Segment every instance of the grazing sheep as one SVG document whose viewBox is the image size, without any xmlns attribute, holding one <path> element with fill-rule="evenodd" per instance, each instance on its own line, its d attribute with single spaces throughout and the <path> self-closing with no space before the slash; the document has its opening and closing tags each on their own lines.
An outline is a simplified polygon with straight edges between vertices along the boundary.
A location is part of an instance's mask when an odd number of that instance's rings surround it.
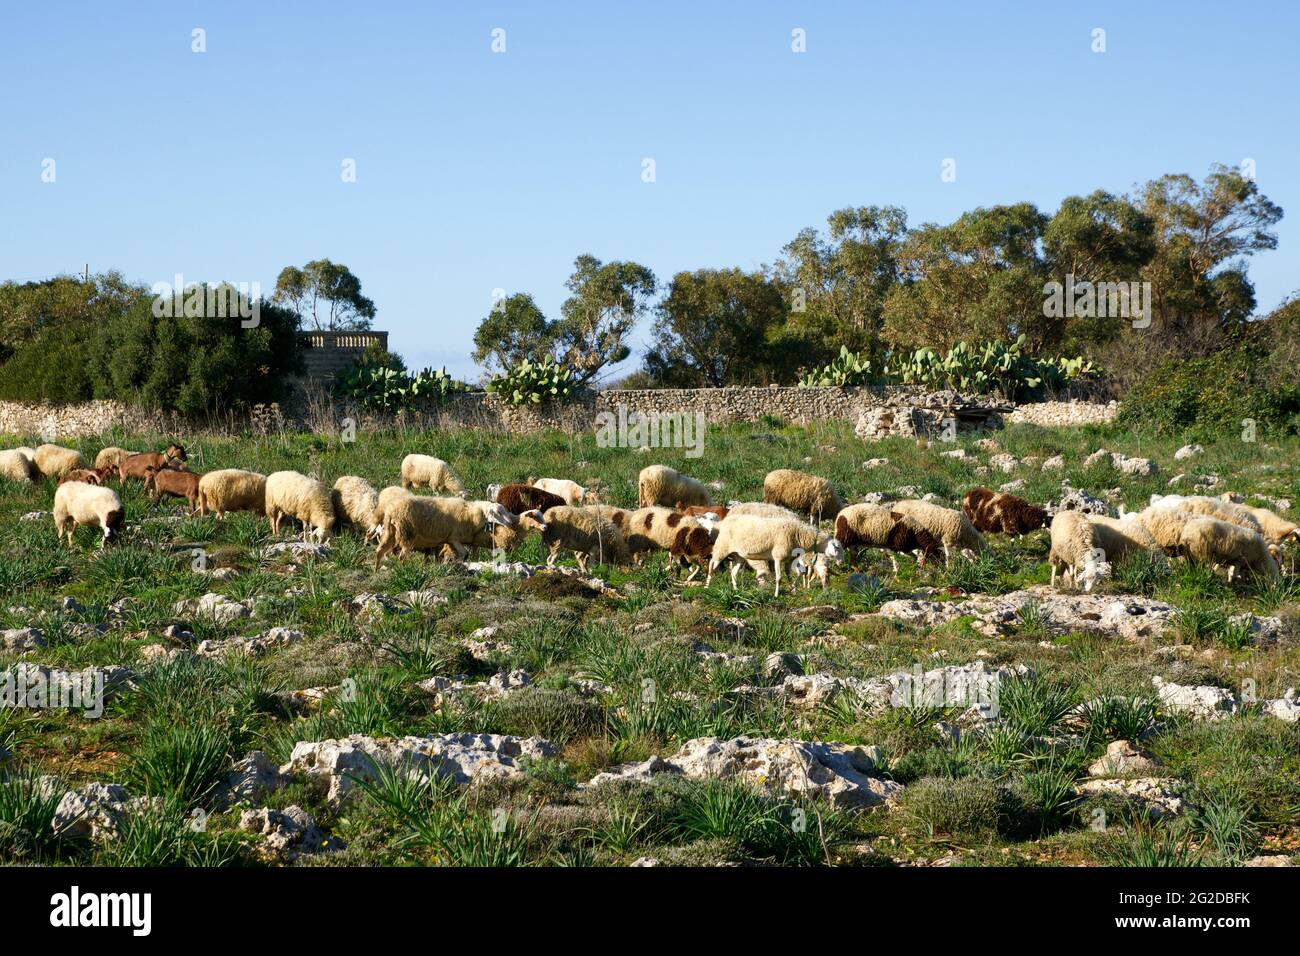
<svg viewBox="0 0 1300 956">
<path fill-rule="evenodd" d="M 658 550 L 669 551 L 680 528 L 699 527 L 698 521 L 673 509 L 657 506 L 639 508 L 631 514 L 622 530 L 630 554 L 635 557 L 643 553 Z M 673 563 L 670 557 L 669 566 Z"/>
<path fill-rule="evenodd" d="M 776 578 L 775 595 L 779 596 L 782 567 L 801 554 L 810 551 L 824 552 L 837 562 L 843 557 L 843 547 L 834 538 L 801 521 L 729 514 L 719 525 L 708 570 L 708 581 L 720 565 L 735 555 L 752 567 L 757 567 L 757 563 L 771 561 Z M 731 572 L 732 583 L 735 588 L 740 565 L 733 561 Z"/>
<path fill-rule="evenodd" d="M 1106 561 L 1104 552 L 1094 542 L 1095 527 L 1084 512 L 1067 510 L 1058 513 L 1053 519 L 1050 529 L 1050 540 L 1049 563 L 1051 567 L 1051 586 L 1055 589 L 1058 570 L 1063 571 L 1063 584 L 1081 586 L 1085 592 L 1090 592 L 1096 584 L 1111 573 L 1111 565 Z"/>
<path fill-rule="evenodd" d="M 119 478 L 123 482 L 129 477 L 138 478 L 144 480 L 147 469 L 151 466 L 156 469 L 167 468 L 183 469 L 188 457 L 184 447 L 176 443 L 170 443 L 163 453 L 149 452 L 132 454 L 120 459 L 117 470 Z"/>
<path fill-rule="evenodd" d="M 1211 517 L 1197 517 L 1188 521 L 1182 530 L 1181 545 L 1188 558 L 1210 562 L 1216 571 L 1221 565 L 1228 565 L 1228 578 L 1231 582 L 1236 572 L 1241 569 L 1277 580 L 1280 575 L 1280 554 L 1277 546 L 1268 543 L 1262 535 L 1234 523 Z"/>
<path fill-rule="evenodd" d="M 856 562 L 858 550 L 863 547 L 881 548 L 888 551 L 895 575 L 899 569 L 893 552 L 917 554 L 919 565 L 924 566 L 928 559 L 938 557 L 943 553 L 940 544 L 927 530 L 908 517 L 875 504 L 864 503 L 847 506 L 838 513 L 835 520 L 835 537 Z"/>
<path fill-rule="evenodd" d="M 416 552 L 440 552 L 445 559 L 454 554 L 462 555 L 475 546 L 476 540 L 489 524 L 516 525 L 520 519 L 498 503 L 486 501 L 471 501 L 455 497 L 434 497 L 390 494 L 387 487 L 380 495 L 378 511 L 382 513 L 381 537 L 376 556 L 376 569 L 387 554 L 396 549 L 401 557 Z"/>
<path fill-rule="evenodd" d="M 266 497 L 265 507 L 273 535 L 278 535 L 284 517 L 292 517 L 303 524 L 303 538 L 314 537 L 322 543 L 333 534 L 336 518 L 330 489 L 320 481 L 297 472 L 287 470 L 273 473 L 267 477 L 265 489 Z"/>
<path fill-rule="evenodd" d="M 780 518 L 790 520 L 803 521 L 802 517 L 789 509 L 779 505 L 762 502 L 731 502 L 727 509 L 727 515 L 746 516 L 756 516 Z"/>
<path fill-rule="evenodd" d="M 421 454 L 408 454 L 401 463 L 401 486 L 407 489 L 426 487 L 437 494 L 464 496 L 465 490 L 462 482 L 453 472 L 447 462 L 435 457 Z"/>
<path fill-rule="evenodd" d="M 985 533 L 1001 533 L 1019 536 L 1050 525 L 1051 517 L 1047 511 L 1017 496 L 981 487 L 970 490 L 963 498 L 962 510 L 978 531 Z"/>
<path fill-rule="evenodd" d="M 565 504 L 576 507 L 585 503 L 596 503 L 595 492 L 567 479 L 544 478 L 536 479 L 530 478 L 528 484 L 535 488 L 548 492 L 562 499 Z"/>
<path fill-rule="evenodd" d="M 711 505 L 712 500 L 707 487 L 696 479 L 663 465 L 650 465 L 640 471 L 638 483 L 638 507 L 686 505 Z"/>
<path fill-rule="evenodd" d="M 22 449 L 0 450 L 0 477 L 13 481 L 35 482 L 39 476 L 39 473 L 32 458 Z"/>
<path fill-rule="evenodd" d="M 112 474 L 116 474 L 121 461 L 126 458 L 138 453 L 114 446 L 109 446 L 102 449 L 97 453 L 94 464 L 95 470 L 110 469 Z"/>
<path fill-rule="evenodd" d="M 1171 508 L 1199 516 L 1212 517 L 1241 526 L 1263 535 L 1263 527 L 1251 509 L 1222 499 L 1206 496 L 1189 496 L 1171 495 L 1161 496 L 1152 494 L 1150 501 L 1151 507 Z"/>
<path fill-rule="evenodd" d="M 82 525 L 101 528 L 103 533 L 101 546 L 123 530 L 124 510 L 119 496 L 111 489 L 79 482 L 71 482 L 59 486 L 54 494 L 53 517 L 60 542 L 66 534 L 68 545 L 72 546 L 75 529 Z"/>
<path fill-rule="evenodd" d="M 445 560 L 453 556 L 464 560 L 474 549 L 485 548 L 507 552 L 517 548 L 530 531 L 545 531 L 547 521 L 539 510 L 529 510 L 517 515 L 518 521 L 514 526 L 496 523 L 491 523 L 477 530 L 469 546 L 448 544 L 443 546 L 442 555 Z"/>
<path fill-rule="evenodd" d="M 944 551 L 945 563 L 950 563 L 953 550 L 958 550 L 968 558 L 973 558 L 975 552 L 983 551 L 987 546 L 985 538 L 962 512 L 920 500 L 910 499 L 897 502 L 891 507 L 891 511 L 913 518 L 917 524 L 940 542 Z"/>
<path fill-rule="evenodd" d="M 33 458 L 37 470 L 41 476 L 48 478 L 58 478 L 73 470 L 88 468 L 84 457 L 80 451 L 51 444 L 44 444 L 34 449 Z"/>
<path fill-rule="evenodd" d="M 148 466 L 145 478 L 145 488 L 155 505 L 164 497 L 181 497 L 186 499 L 190 506 L 191 514 L 198 513 L 199 487 L 202 476 L 198 473 L 167 467 Z"/>
<path fill-rule="evenodd" d="M 1171 557 L 1182 556 L 1182 533 L 1186 523 L 1196 517 L 1194 514 L 1170 507 L 1162 507 L 1158 505 L 1147 508 L 1136 514 L 1135 518 L 1152 537 L 1163 551 Z"/>
<path fill-rule="evenodd" d="M 1290 538 L 1300 542 L 1300 526 L 1282 517 L 1270 509 L 1245 505 L 1240 505 L 1256 518 L 1266 540 L 1274 544 L 1281 544 Z"/>
<path fill-rule="evenodd" d="M 341 522 L 360 530 L 364 537 L 368 537 L 376 524 L 376 511 L 378 506 L 379 494 L 367 479 L 357 476 L 344 475 L 338 478 L 334 483 L 331 496 L 335 513 Z"/>
<path fill-rule="evenodd" d="M 199 481 L 199 514 L 205 515 L 211 512 L 221 519 L 229 512 L 250 511 L 260 515 L 265 514 L 266 476 L 255 472 L 234 468 L 214 470 L 202 475 Z"/>
<path fill-rule="evenodd" d="M 792 469 L 777 469 L 768 473 L 764 480 L 764 502 L 780 505 L 798 513 L 807 514 L 814 523 L 818 523 L 824 515 L 837 515 L 845 506 L 845 502 L 825 478 Z"/>
<path fill-rule="evenodd" d="M 625 532 L 633 510 L 605 504 L 587 505 L 585 509 L 611 521 L 621 532 Z"/>
<path fill-rule="evenodd" d="M 501 504 L 514 514 L 522 514 L 531 510 L 538 510 L 543 514 L 552 507 L 563 506 L 567 501 L 559 495 L 533 485 L 522 483 L 513 483 L 489 488 L 489 498 Z"/>
<path fill-rule="evenodd" d="M 388 511 L 396 502 L 412 496 L 411 492 L 398 485 L 387 486 L 378 493 L 374 514 L 374 523 L 366 537 L 373 538 L 378 542 L 382 534 L 385 517 Z"/>
<path fill-rule="evenodd" d="M 628 545 L 623 535 L 611 520 L 602 516 L 593 508 L 581 508 L 570 506 L 561 506 L 550 510 L 546 516 L 546 526 L 541 535 L 543 543 L 549 548 L 547 566 L 554 566 L 561 550 L 572 550 L 580 569 L 586 574 L 589 559 L 595 558 L 597 562 L 626 566 L 630 560 Z"/>
<path fill-rule="evenodd" d="M 1132 554 L 1143 552 L 1159 552 L 1163 550 L 1158 540 L 1144 525 L 1136 515 L 1131 514 L 1119 519 L 1096 515 L 1087 516 L 1093 528 L 1093 546 L 1104 552 L 1104 560 L 1113 563 L 1119 561 Z"/>
</svg>

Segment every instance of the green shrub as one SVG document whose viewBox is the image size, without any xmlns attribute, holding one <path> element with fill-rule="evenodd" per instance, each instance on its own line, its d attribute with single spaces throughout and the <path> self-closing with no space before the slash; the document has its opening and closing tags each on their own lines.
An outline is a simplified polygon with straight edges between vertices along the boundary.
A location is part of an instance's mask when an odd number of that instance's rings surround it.
<svg viewBox="0 0 1300 956">
<path fill-rule="evenodd" d="M 549 356 L 540 361 L 525 359 L 509 367 L 491 379 L 486 387 L 487 391 L 500 395 L 509 405 L 541 404 L 550 402 L 563 403 L 576 395 L 578 388 L 575 371 L 572 367 L 558 363 Z"/>
<path fill-rule="evenodd" d="M 909 786 L 902 797 L 901 810 L 906 820 L 921 829 L 932 839 L 938 835 L 991 838 L 1014 821 L 1016 802 L 1009 790 L 984 777 L 972 776 L 959 778 L 927 777 Z"/>
</svg>

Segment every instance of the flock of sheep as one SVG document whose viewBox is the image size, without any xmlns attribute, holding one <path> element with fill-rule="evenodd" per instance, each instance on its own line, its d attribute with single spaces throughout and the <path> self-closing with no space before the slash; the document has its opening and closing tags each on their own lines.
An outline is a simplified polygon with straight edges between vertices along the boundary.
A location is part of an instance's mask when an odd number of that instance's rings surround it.
<svg viewBox="0 0 1300 956">
<path fill-rule="evenodd" d="M 266 517 L 276 535 L 287 517 L 301 524 L 304 537 L 323 541 L 346 526 L 377 542 L 376 568 L 389 553 L 436 555 L 443 560 L 464 560 L 480 548 L 512 550 L 530 533 L 538 533 L 549 551 L 548 567 L 569 551 L 585 573 L 589 560 L 625 566 L 652 552 L 666 552 L 668 569 L 690 568 L 689 582 L 704 568 L 708 579 L 727 563 L 733 585 L 746 565 L 764 580 L 770 568 L 779 596 L 782 576 L 826 586 L 832 569 L 865 547 L 887 551 L 897 573 L 896 553 L 913 554 L 921 565 L 936 558 L 971 557 L 988 547 L 985 534 L 1023 534 L 1048 526 L 1053 587 L 1061 570 L 1064 584 L 1090 590 L 1110 571 L 1112 562 L 1136 552 L 1162 553 L 1227 567 L 1230 580 L 1238 570 L 1278 578 L 1281 563 L 1280 546 L 1289 539 L 1300 541 L 1300 528 L 1271 511 L 1204 496 L 1154 496 L 1148 509 L 1114 518 L 1071 511 L 1050 512 L 1013 495 L 977 488 L 967 493 L 960 511 L 922 500 L 902 500 L 889 505 L 847 504 L 824 477 L 782 468 L 766 475 L 762 502 L 713 503 L 708 486 L 667 466 L 651 465 L 640 471 L 636 510 L 599 503 L 595 492 L 570 480 L 545 478 L 488 487 L 486 500 L 470 500 L 448 463 L 428 455 L 408 454 L 401 463 L 400 483 L 378 491 L 364 477 L 342 476 L 331 487 L 296 470 L 266 474 L 227 468 L 200 474 L 187 470 L 185 448 L 173 443 L 162 452 L 135 453 L 116 447 L 101 449 L 92 469 L 77 450 L 49 445 L 0 451 L 0 477 L 30 481 L 58 479 L 52 515 L 61 541 L 82 525 L 101 529 L 104 543 L 120 532 L 125 515 L 119 495 L 104 482 L 140 479 L 154 502 L 168 496 L 185 498 L 196 515 L 251 511 Z"/>
</svg>

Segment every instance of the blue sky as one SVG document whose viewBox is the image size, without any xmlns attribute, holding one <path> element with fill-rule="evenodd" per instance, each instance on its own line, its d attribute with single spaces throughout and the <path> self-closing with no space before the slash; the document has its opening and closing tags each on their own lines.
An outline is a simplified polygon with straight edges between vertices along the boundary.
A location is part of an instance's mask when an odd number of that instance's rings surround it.
<svg viewBox="0 0 1300 956">
<path fill-rule="evenodd" d="M 1256 256 L 1249 267 L 1263 312 L 1300 287 L 1300 56 L 1300 4 L 1271 0 L 1249 3 L 777 3 L 169 2 L 16 4 L 8 0 L 1 30 L 0 279 L 40 278 L 61 272 L 116 269 L 139 281 L 260 281 L 268 294 L 281 267 L 325 256 L 353 268 L 378 308 L 377 324 L 412 366 L 441 365 L 472 378 L 471 337 L 497 289 L 531 292 L 548 315 L 557 315 L 575 254 L 636 259 L 665 282 L 680 270 L 767 264 L 797 231 L 845 205 L 902 204 L 911 222 L 946 221 L 974 206 L 1027 200 L 1050 212 L 1064 196 L 1103 188 L 1121 192 L 1168 171 L 1203 177 L 1212 163 L 1254 159 L 1261 190 L 1286 210 L 1277 251 Z M 191 31 L 206 30 L 207 53 L 191 53 Z M 807 53 L 790 51 L 794 28 L 806 30 Z M 956 159 L 957 182 L 941 182 L 943 159 Z M 505 29 L 506 53 L 491 52 L 493 28 Z M 1106 30 L 1106 53 L 1090 50 L 1096 27 Z M 345 158 L 356 160 L 356 183 L 341 181 Z M 644 158 L 655 160 L 656 182 L 641 181 Z M 56 182 L 40 181 L 46 158 L 56 161 Z"/>
</svg>

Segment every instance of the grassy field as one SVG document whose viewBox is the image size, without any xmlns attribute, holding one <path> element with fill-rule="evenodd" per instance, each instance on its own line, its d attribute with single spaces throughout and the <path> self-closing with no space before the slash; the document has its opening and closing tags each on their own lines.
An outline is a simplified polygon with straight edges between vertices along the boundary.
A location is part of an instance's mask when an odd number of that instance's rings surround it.
<svg viewBox="0 0 1300 956">
<path fill-rule="evenodd" d="M 851 589 L 842 570 L 827 589 L 774 596 L 748 576 L 736 592 L 722 574 L 709 586 L 684 587 L 655 559 L 634 570 L 595 569 L 614 591 L 595 592 L 574 578 L 542 573 L 526 580 L 411 559 L 373 568 L 374 548 L 347 532 L 320 559 L 266 554 L 268 523 L 254 516 L 184 518 L 182 501 L 152 506 L 136 483 L 124 490 L 128 529 L 121 543 L 97 551 L 98 533 L 83 529 L 73 550 L 57 544 L 51 519 L 18 520 L 51 507 L 53 485 L 0 484 L 0 630 L 37 627 L 45 645 L 24 653 L 0 651 L 0 669 L 24 660 L 63 669 L 125 664 L 135 676 L 96 719 L 70 709 L 0 708 L 0 860 L 121 865 L 294 862 L 300 865 L 625 865 L 645 857 L 667 864 L 886 865 L 1237 864 L 1259 854 L 1292 856 L 1300 845 L 1300 726 L 1250 711 L 1208 722 L 1166 713 L 1152 694 L 1152 676 L 1237 690 L 1248 677 L 1266 699 L 1300 683 L 1300 578 L 1286 572 L 1280 586 L 1218 578 L 1203 567 L 1147 561 L 1119 565 L 1104 592 L 1150 596 L 1180 609 L 1173 628 L 1149 641 L 1089 633 L 1046 635 L 1030 613 L 999 638 L 980 634 L 965 617 L 927 630 L 874 614 L 885 601 L 914 594 L 1002 594 L 1048 581 L 1047 532 L 993 543 L 978 561 L 921 569 L 905 556 L 896 577 L 882 554 L 864 556 L 865 585 Z M 635 505 L 637 471 L 659 461 L 723 484 L 720 499 L 758 500 L 768 469 L 798 467 L 829 477 L 850 499 L 909 486 L 955 505 L 968 488 L 1024 478 L 1023 495 L 1039 502 L 1059 499 L 1061 479 L 1099 495 L 1118 487 L 1128 508 L 1139 508 L 1181 470 L 1222 476 L 1221 489 L 1300 501 L 1300 440 L 1209 445 L 1193 462 L 1174 462 L 1175 443 L 1102 428 L 1048 430 L 1018 425 L 990 436 L 1015 458 L 1065 456 L 1064 472 L 1029 467 L 979 476 L 990 455 L 968 438 L 924 448 L 908 438 L 863 444 L 843 422 L 807 429 L 769 423 L 710 430 L 702 458 L 596 446 L 592 435 L 360 434 L 354 442 L 304 434 L 238 437 L 119 435 L 74 444 L 92 455 L 103 444 L 155 449 L 181 437 L 193 468 L 299 469 L 326 480 L 357 473 L 380 487 L 396 482 L 401 456 L 415 450 L 447 458 L 476 496 L 487 484 L 547 475 L 601 483 L 608 502 Z M 252 749 L 283 764 L 296 743 L 363 734 L 384 738 L 460 732 L 541 736 L 556 745 L 555 756 L 524 761 L 524 773 L 470 787 L 385 773 L 337 805 L 300 778 L 258 797 L 254 807 L 303 807 L 317 822 L 318 851 L 272 857 L 218 798 L 221 775 Z M 877 774 L 905 786 L 892 805 L 861 812 L 737 781 L 658 775 L 647 781 L 578 786 L 616 765 L 674 753 L 691 738 L 743 735 L 876 746 Z M 947 707 L 871 708 L 847 693 L 809 710 L 755 690 L 781 681 L 761 666 L 774 652 L 802 672 L 868 679 L 918 665 L 1027 664 L 1030 675 L 1001 683 L 1001 718 L 971 733 L 939 732 L 960 715 Z M 1115 739 L 1140 740 L 1184 799 L 1184 811 L 1155 819 L 1132 801 L 1079 794 L 1087 769 Z M 94 781 L 120 783 L 131 797 L 156 797 L 120 819 L 118 838 L 97 841 L 49 826 L 62 791 Z M 532 684 L 503 696 L 431 695 L 416 685 L 435 676 L 479 681 L 521 668 Z M 195 656 L 196 642 L 260 635 L 278 626 L 304 635 L 259 655 Z M 253 606 L 253 616 L 222 625 L 176 611 L 175 604 L 212 591 Z M 1082 461 L 1098 447 L 1156 459 L 1160 475 L 1134 479 Z M 350 603 L 361 593 L 395 594 L 430 590 L 445 602 L 358 612 Z M 1229 618 L 1245 610 L 1282 619 L 1279 640 L 1256 647 Z M 540 542 L 532 537 L 511 559 L 544 564 Z M 219 580 L 192 569 L 195 550 L 224 574 Z M 289 692 L 330 687 L 315 704 Z M 972 453 L 965 461 L 942 455 L 957 446 Z M 40 774 L 58 776 L 66 786 L 41 785 Z M 172 623 L 193 634 L 166 637 Z"/>
</svg>

